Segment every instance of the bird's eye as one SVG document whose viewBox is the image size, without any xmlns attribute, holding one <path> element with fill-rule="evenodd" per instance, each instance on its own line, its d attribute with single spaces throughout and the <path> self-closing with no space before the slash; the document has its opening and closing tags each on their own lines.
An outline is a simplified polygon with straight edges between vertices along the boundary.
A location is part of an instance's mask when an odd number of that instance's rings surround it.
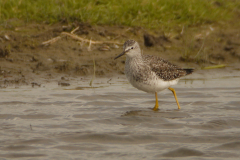
<svg viewBox="0 0 240 160">
<path fill-rule="evenodd" d="M 133 49 L 133 47 L 130 48 Z"/>
</svg>

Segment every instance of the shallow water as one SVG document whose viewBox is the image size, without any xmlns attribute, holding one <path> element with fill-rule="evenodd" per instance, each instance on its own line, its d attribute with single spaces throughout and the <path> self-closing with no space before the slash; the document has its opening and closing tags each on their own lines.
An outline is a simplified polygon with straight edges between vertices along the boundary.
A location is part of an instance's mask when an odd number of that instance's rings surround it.
<svg viewBox="0 0 240 160">
<path fill-rule="evenodd" d="M 177 93 L 178 99 L 182 109 L 178 110 L 172 92 L 167 90 L 158 94 L 160 110 L 155 112 L 150 109 L 154 106 L 155 100 L 153 95 L 145 93 L 134 88 L 126 81 L 125 77 L 114 77 L 111 79 L 95 79 L 92 88 L 88 86 L 90 79 L 85 78 L 70 79 L 71 86 L 60 87 L 56 82 L 42 84 L 41 87 L 23 86 L 16 87 L 12 86 L 0 89 L 0 159 L 87 159 L 180 159 L 239 159 L 240 153 L 240 77 L 230 75 L 227 77 L 200 79 L 189 76 L 187 80 L 182 80 L 174 87 Z"/>
</svg>

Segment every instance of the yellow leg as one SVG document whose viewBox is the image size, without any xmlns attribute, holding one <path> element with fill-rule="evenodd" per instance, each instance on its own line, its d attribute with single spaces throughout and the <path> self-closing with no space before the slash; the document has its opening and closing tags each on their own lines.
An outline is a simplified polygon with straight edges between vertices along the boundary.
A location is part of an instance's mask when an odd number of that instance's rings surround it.
<svg viewBox="0 0 240 160">
<path fill-rule="evenodd" d="M 178 104 L 178 109 L 180 109 L 180 106 L 177 98 L 176 93 L 174 89 L 169 87 L 168 89 L 171 90 L 174 95 L 174 96 L 176 100 L 177 106 Z"/>
<path fill-rule="evenodd" d="M 155 111 L 157 111 L 159 106 L 158 103 L 157 91 L 156 93 L 155 91 L 155 96 L 156 100 L 155 107 L 152 109 Z"/>
</svg>

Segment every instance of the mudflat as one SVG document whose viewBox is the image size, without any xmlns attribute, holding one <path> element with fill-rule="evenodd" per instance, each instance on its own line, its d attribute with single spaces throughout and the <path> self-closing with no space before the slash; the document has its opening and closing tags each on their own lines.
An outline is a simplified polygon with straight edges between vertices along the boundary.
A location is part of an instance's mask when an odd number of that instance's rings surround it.
<svg viewBox="0 0 240 160">
<path fill-rule="evenodd" d="M 208 66 L 220 65 L 235 66 L 239 64 L 240 58 L 240 37 L 238 23 L 232 22 L 231 23 L 222 25 L 220 24 L 215 24 L 185 28 L 181 28 L 170 31 L 152 30 L 139 27 L 109 26 L 94 26 L 84 23 L 73 23 L 69 24 L 61 23 L 49 25 L 50 24 L 39 24 L 33 23 L 23 24 L 16 27 L 9 25 L 1 28 L 0 37 L 0 69 L 1 81 L 11 81 L 15 80 L 20 82 L 25 80 L 29 83 L 37 79 L 60 75 L 65 75 L 86 76 L 94 74 L 101 77 L 110 76 L 117 74 L 124 74 L 124 69 L 125 57 L 118 60 L 112 59 L 122 51 L 122 44 L 128 39 L 133 39 L 139 42 L 142 49 L 143 54 L 149 54 L 159 56 L 183 67 L 189 67 L 197 69 Z M 72 30 L 76 36 L 86 40 L 91 40 L 91 42 L 77 40 L 63 33 L 71 34 Z M 106 42 L 110 41 L 115 43 L 94 44 L 95 41 Z M 58 39 L 49 43 L 43 43 L 56 38 Z"/>
</svg>

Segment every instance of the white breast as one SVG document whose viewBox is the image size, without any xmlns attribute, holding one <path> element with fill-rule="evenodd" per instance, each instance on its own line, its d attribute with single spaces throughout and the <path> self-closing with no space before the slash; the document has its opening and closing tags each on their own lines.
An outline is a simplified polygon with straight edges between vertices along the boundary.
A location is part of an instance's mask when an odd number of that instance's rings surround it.
<svg viewBox="0 0 240 160">
<path fill-rule="evenodd" d="M 159 79 L 149 79 L 146 83 L 142 83 L 138 82 L 131 78 L 127 77 L 130 83 L 136 88 L 143 91 L 150 93 L 159 92 L 164 90 L 168 88 L 173 85 L 177 84 L 179 80 L 180 79 L 177 79 L 169 81 L 162 81 L 164 80 L 157 78 Z"/>
</svg>

